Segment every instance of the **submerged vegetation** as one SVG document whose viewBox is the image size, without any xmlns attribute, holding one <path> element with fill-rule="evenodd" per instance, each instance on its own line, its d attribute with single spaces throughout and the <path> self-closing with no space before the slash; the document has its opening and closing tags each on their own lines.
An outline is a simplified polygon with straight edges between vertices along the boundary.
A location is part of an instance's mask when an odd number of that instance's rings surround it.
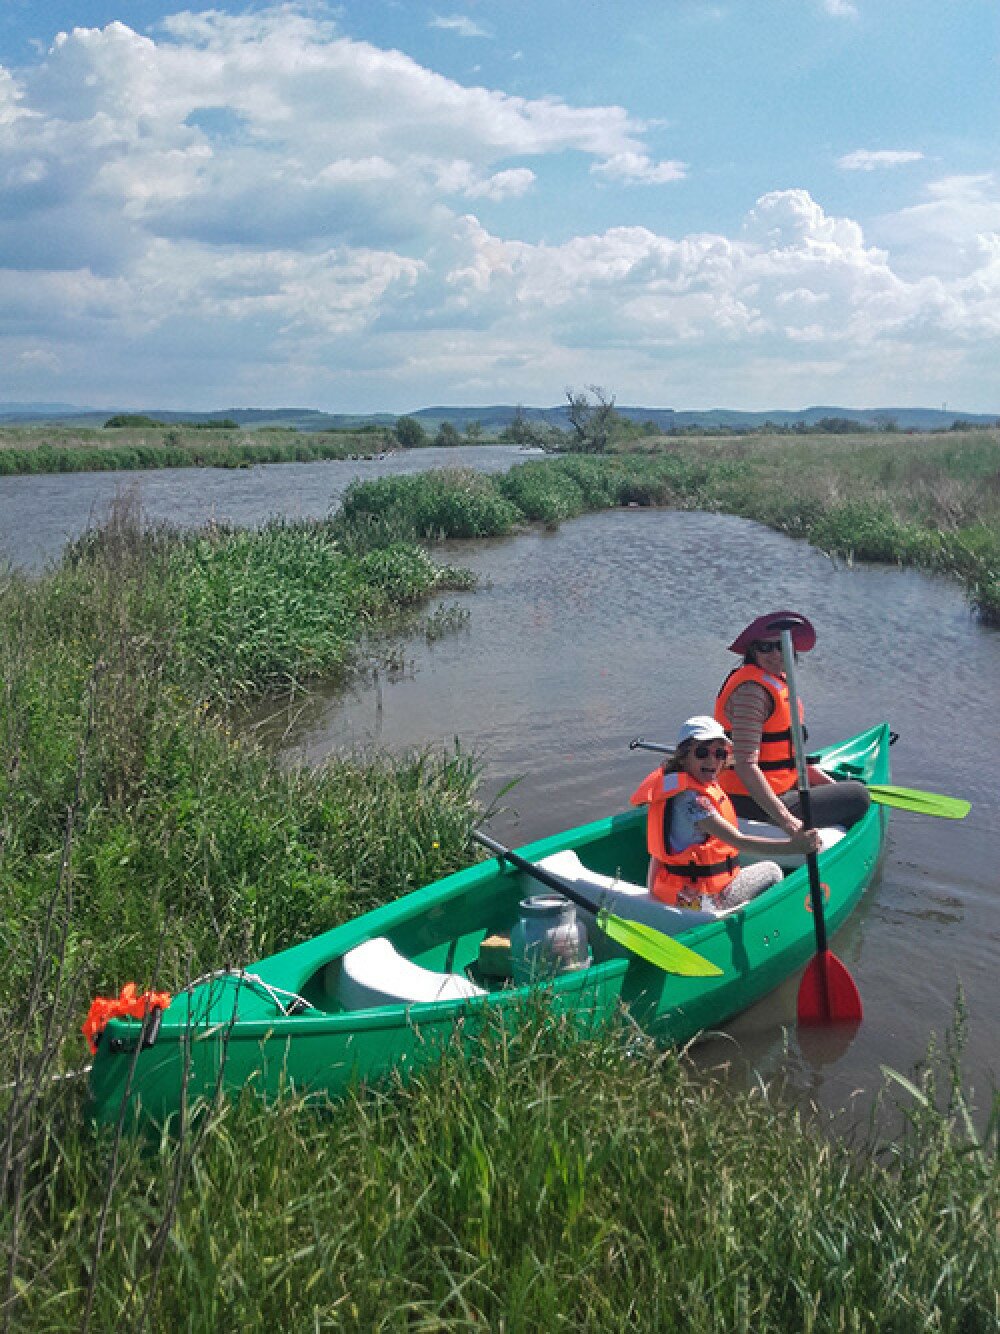
<svg viewBox="0 0 1000 1334">
<path fill-rule="evenodd" d="M 949 438 L 954 453 L 920 470 L 901 455 L 871 459 L 838 440 L 824 460 L 799 440 L 736 454 L 732 442 L 680 444 L 652 458 L 564 458 L 529 464 L 494 479 L 460 472 L 356 484 L 329 521 L 272 524 L 254 533 L 215 528 L 187 534 L 144 527 L 130 495 L 40 579 L 0 575 L 0 1014 L 6 1039 L 0 1062 L 0 1329 L 536 1329 L 993 1330 L 999 1313 L 997 1111 L 977 1135 L 952 1053 L 892 1088 L 906 1110 L 899 1132 L 859 1148 L 825 1137 L 764 1097 L 703 1080 L 681 1054 L 657 1053 L 635 1034 L 612 1031 L 583 1044 L 540 1012 L 515 1036 L 496 1033 L 471 1064 L 457 1048 L 408 1086 L 363 1090 L 331 1110 L 291 1095 L 267 1111 L 248 1100 L 207 1109 L 150 1143 L 86 1124 L 79 1027 L 91 994 L 116 992 L 127 979 L 175 991 L 214 967 L 251 962 L 465 864 L 476 807 L 477 762 L 459 750 L 329 762 L 316 771 L 294 770 L 226 727 L 228 703 L 349 672 L 364 636 L 469 577 L 437 566 L 420 543 L 439 537 L 504 534 L 527 522 L 557 523 L 585 510 L 633 503 L 733 509 L 842 550 L 894 560 L 909 534 L 955 531 L 979 561 L 976 589 L 996 584 L 995 457 Z M 865 496 L 865 524 L 846 508 L 853 493 Z M 431 611 L 428 634 L 449 615 Z"/>
</svg>

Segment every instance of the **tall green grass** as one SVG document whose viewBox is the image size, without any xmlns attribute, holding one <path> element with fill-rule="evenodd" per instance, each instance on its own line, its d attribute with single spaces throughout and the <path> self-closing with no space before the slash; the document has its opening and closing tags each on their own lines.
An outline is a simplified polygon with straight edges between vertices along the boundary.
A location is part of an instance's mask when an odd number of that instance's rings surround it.
<svg viewBox="0 0 1000 1334">
<path fill-rule="evenodd" d="M 341 551 L 324 526 L 275 525 L 255 535 L 214 530 L 198 535 L 144 529 L 127 495 L 113 509 L 107 527 L 71 547 L 63 564 L 35 581 L 7 572 L 0 579 L 0 1020 L 5 1039 L 0 1055 L 0 1329 L 103 1327 L 102 1305 L 121 1303 L 84 1251 L 99 1246 L 107 1223 L 147 1257 L 150 1237 L 172 1237 L 170 1207 L 142 1166 L 93 1141 L 83 1119 L 80 1080 L 65 1079 L 86 1057 L 79 1027 L 93 994 L 115 994 L 127 979 L 176 991 L 199 973 L 267 955 L 459 867 L 467 857 L 467 833 L 475 812 L 476 762 L 456 749 L 391 760 L 337 760 L 313 771 L 284 767 L 249 741 L 229 734 L 222 705 L 244 693 L 258 694 L 346 666 L 359 635 L 463 576 L 439 569 L 417 548 L 397 546 L 360 554 Z M 187 1144 L 163 1166 L 175 1181 L 185 1164 L 200 1173 L 204 1164 Z M 75 1236 L 83 1248 L 66 1269 Z M 90 1189 L 72 1176 L 93 1171 Z"/>
<path fill-rule="evenodd" d="M 425 602 L 432 593 L 468 586 L 469 580 L 458 572 L 436 565 L 422 549 L 411 543 L 396 543 L 359 554 L 344 553 L 327 525 L 274 523 L 258 532 L 218 532 L 176 543 L 170 554 L 165 576 L 178 617 L 178 653 L 186 669 L 230 695 L 285 691 L 319 676 L 336 679 L 351 666 L 359 637 L 402 609 Z"/>
<path fill-rule="evenodd" d="M 37 923 L 78 883 L 86 888 L 73 901 L 63 947 L 89 989 L 150 968 L 158 953 L 174 982 L 194 958 L 205 965 L 267 953 L 458 865 L 470 814 L 477 767 L 460 753 L 413 757 L 405 762 L 333 763 L 312 774 L 283 768 L 247 740 L 228 734 L 224 704 L 348 667 L 358 637 L 442 588 L 464 583 L 462 573 L 436 567 L 420 549 L 396 546 L 358 556 L 341 553 L 324 526 L 275 525 L 256 534 L 215 531 L 198 535 L 142 530 L 127 499 L 114 510 L 107 528 L 73 547 L 63 565 L 38 581 L 9 574 L 0 588 L 0 912 L 8 958 L 0 978 L 0 998 L 18 1010 L 42 946 Z"/>
<path fill-rule="evenodd" d="M 975 431 L 966 437 L 844 437 L 674 441 L 646 444 L 647 453 L 584 458 L 573 456 L 528 463 L 498 477 L 453 471 L 354 483 L 347 493 L 334 526 L 348 543 L 502 536 L 532 521 L 552 526 L 586 511 L 625 505 L 674 507 L 733 513 L 759 521 L 844 558 L 905 564 L 945 573 L 959 580 L 986 623 L 1000 624 L 1000 435 Z"/>
<path fill-rule="evenodd" d="M 403 477 L 388 477 L 351 484 L 342 499 L 335 526 L 356 547 L 382 545 L 391 540 L 428 540 L 488 537 L 509 534 L 525 516 L 504 494 L 496 479 L 470 470 L 444 469 Z"/>
<path fill-rule="evenodd" d="M 959 579 L 986 623 L 1000 625 L 1000 433 L 977 431 L 936 436 L 880 436 L 807 438 L 765 437 L 733 441 L 688 441 L 669 446 L 687 463 L 700 463 L 706 473 L 697 490 L 705 506 L 751 517 L 848 559 L 891 562 L 939 571 Z"/>
<path fill-rule="evenodd" d="M 487 1033 L 472 1058 L 457 1046 L 412 1082 L 357 1093 L 329 1108 L 290 1096 L 265 1111 L 248 1098 L 167 1133 L 154 1144 L 91 1139 L 79 1131 L 79 1094 L 70 1086 L 53 1089 L 23 1201 L 31 1226 L 24 1230 L 10 1306 L 18 1329 L 185 1329 L 500 1330 L 789 1331 L 994 1331 L 998 1315 L 998 1183 L 995 1137 L 977 1138 L 964 1124 L 962 1097 L 939 1106 L 925 1074 L 897 1096 L 903 1125 L 890 1139 L 873 1136 L 862 1149 L 825 1137 L 761 1091 L 741 1095 L 695 1073 L 683 1056 L 660 1052 L 617 1028 L 587 1041 L 547 1018 L 542 1005 L 513 1033 Z"/>
</svg>

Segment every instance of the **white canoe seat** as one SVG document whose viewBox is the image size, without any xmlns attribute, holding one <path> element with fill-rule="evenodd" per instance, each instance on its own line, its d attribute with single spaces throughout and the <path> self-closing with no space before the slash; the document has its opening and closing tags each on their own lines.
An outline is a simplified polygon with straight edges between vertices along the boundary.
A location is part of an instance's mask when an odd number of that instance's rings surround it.
<svg viewBox="0 0 1000 1334">
<path fill-rule="evenodd" d="M 793 869 L 805 863 L 805 854 L 781 852 L 778 853 L 741 853 L 740 858 L 741 864 L 749 864 L 767 860 L 773 861 L 784 869 Z M 741 832 L 749 836 L 773 839 L 783 839 L 788 836 L 778 827 L 768 823 L 742 818 L 738 818 L 738 826 Z M 818 829 L 821 839 L 821 851 L 826 851 L 840 841 L 846 835 L 846 829 L 841 826 L 829 826 Z"/>
<path fill-rule="evenodd" d="M 575 851 L 565 850 L 540 860 L 537 865 L 568 881 L 573 888 L 593 901 L 594 913 L 578 908 L 578 913 L 587 926 L 592 946 L 597 935 L 604 935 L 596 931 L 595 914 L 601 907 L 626 919 L 645 923 L 668 935 L 677 935 L 703 922 L 717 920 L 715 913 L 673 907 L 654 898 L 644 887 L 591 871 L 582 864 Z"/>
<path fill-rule="evenodd" d="M 388 938 L 379 937 L 367 941 L 347 952 L 341 959 L 337 987 L 338 999 L 345 1009 L 352 1011 L 380 1006 L 466 999 L 488 994 L 461 974 L 439 972 L 423 967 L 402 956 Z"/>
</svg>

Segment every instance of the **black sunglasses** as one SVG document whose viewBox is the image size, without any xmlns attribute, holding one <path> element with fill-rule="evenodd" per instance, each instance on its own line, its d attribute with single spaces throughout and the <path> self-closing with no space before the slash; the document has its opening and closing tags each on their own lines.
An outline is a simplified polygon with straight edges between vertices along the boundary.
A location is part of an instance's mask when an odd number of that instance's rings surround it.
<svg viewBox="0 0 1000 1334">
<path fill-rule="evenodd" d="M 758 640 L 754 641 L 754 647 L 757 652 L 764 653 L 774 652 L 781 648 L 781 641 L 780 640 Z"/>
<path fill-rule="evenodd" d="M 693 753 L 697 759 L 705 759 L 711 753 L 717 761 L 722 761 L 726 759 L 727 755 L 727 749 L 721 745 L 714 748 L 714 749 L 707 744 L 702 743 L 694 747 Z"/>
</svg>

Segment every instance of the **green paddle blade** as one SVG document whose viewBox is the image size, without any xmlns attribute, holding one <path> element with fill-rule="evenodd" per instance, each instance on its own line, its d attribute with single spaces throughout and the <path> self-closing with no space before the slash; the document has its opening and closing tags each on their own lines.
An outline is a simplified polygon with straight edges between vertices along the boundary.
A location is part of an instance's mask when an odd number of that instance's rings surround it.
<svg viewBox="0 0 1000 1334">
<path fill-rule="evenodd" d="M 671 937 L 643 923 L 627 920 L 602 909 L 596 915 L 597 924 L 609 937 L 635 954 L 665 971 L 684 976 L 722 976 L 722 969 Z"/>
<path fill-rule="evenodd" d="M 872 800 L 877 803 L 938 817 L 953 819 L 962 819 L 968 814 L 972 804 L 966 800 L 932 792 L 887 785 L 869 784 L 868 789 Z"/>
</svg>

